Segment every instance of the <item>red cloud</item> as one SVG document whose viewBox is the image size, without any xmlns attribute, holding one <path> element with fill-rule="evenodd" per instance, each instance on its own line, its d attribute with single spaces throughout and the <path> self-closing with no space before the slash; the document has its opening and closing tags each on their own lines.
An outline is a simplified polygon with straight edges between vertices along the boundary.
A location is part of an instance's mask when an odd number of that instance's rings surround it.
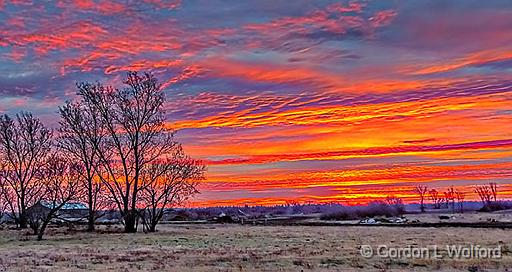
<svg viewBox="0 0 512 272">
<path fill-rule="evenodd" d="M 402 146 L 378 147 L 347 151 L 338 151 L 296 154 L 262 155 L 261 155 L 238 159 L 226 159 L 218 161 L 209 161 L 208 164 L 212 165 L 235 164 L 255 164 L 282 161 L 313 160 L 328 160 L 353 157 L 366 156 L 395 155 L 403 153 L 439 152 L 442 151 L 467 150 L 480 150 L 485 149 L 508 148 L 512 147 L 512 139 L 506 139 L 504 140 L 500 140 L 480 142 L 473 142 L 457 144 L 437 145 L 412 145 Z"/>
<path fill-rule="evenodd" d="M 105 15 L 112 15 L 120 13 L 126 12 L 126 7 L 122 4 L 118 2 L 112 1 L 106 1 L 102 0 L 98 1 L 88 0 L 60 0 L 56 3 L 58 7 L 62 8 L 75 10 L 83 12 L 96 12 Z"/>
<path fill-rule="evenodd" d="M 397 12 L 393 10 L 383 10 L 385 11 L 380 11 L 376 13 L 373 17 L 370 18 L 371 24 L 375 27 L 381 27 L 389 24 L 397 14 Z"/>
<path fill-rule="evenodd" d="M 462 57 L 451 60 L 444 60 L 437 64 L 432 65 L 423 67 L 418 69 L 410 68 L 405 68 L 411 71 L 409 72 L 414 75 L 424 75 L 436 73 L 447 72 L 454 71 L 465 67 L 474 66 L 480 65 L 497 61 L 501 61 L 512 60 L 512 49 L 508 48 L 498 49 L 494 49 L 475 52 Z"/>
</svg>

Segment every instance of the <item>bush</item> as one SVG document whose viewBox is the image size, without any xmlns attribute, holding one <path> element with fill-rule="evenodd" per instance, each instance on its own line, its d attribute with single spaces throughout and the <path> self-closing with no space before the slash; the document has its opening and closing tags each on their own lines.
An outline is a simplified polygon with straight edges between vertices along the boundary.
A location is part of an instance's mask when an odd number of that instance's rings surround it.
<svg viewBox="0 0 512 272">
<path fill-rule="evenodd" d="M 512 209 L 512 203 L 508 201 L 494 201 L 486 204 L 478 211 L 483 212 L 491 212 L 503 210 Z"/>
<path fill-rule="evenodd" d="M 325 220 L 357 220 L 366 218 L 371 217 L 381 216 L 390 217 L 399 216 L 404 214 L 405 210 L 403 205 L 390 205 L 384 202 L 380 201 L 370 202 L 367 206 L 340 206 L 338 210 L 325 213 L 321 215 L 320 219 Z"/>
</svg>

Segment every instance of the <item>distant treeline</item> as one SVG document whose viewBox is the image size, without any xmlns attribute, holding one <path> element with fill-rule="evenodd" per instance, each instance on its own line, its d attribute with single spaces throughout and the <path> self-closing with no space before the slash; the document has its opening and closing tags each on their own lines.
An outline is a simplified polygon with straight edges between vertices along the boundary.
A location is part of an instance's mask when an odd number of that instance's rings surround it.
<svg viewBox="0 0 512 272">
<path fill-rule="evenodd" d="M 399 199 L 394 202 L 380 201 L 373 201 L 366 205 L 349 206 L 337 203 L 319 204 L 296 204 L 265 206 L 224 206 L 197 208 L 183 208 L 170 210 L 165 220 L 209 220 L 220 215 L 226 215 L 232 217 L 259 218 L 285 216 L 318 214 L 321 219 L 328 220 L 334 219 L 339 220 L 346 220 L 359 219 L 377 216 L 399 216 L 408 213 L 417 213 L 421 212 L 420 204 L 403 204 Z M 512 209 L 512 201 L 496 201 L 490 206 L 484 205 L 480 202 L 472 201 L 465 201 L 463 204 L 466 211 L 479 211 L 483 212 L 510 209 Z M 453 212 L 451 206 L 443 206 L 439 209 L 432 203 L 426 203 L 426 210 L 432 212 Z"/>
</svg>

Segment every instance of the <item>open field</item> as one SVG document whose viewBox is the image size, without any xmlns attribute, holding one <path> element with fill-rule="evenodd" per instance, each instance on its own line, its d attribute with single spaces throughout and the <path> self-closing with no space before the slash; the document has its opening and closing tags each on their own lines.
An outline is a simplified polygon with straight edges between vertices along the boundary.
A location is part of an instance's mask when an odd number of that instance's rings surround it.
<svg viewBox="0 0 512 272">
<path fill-rule="evenodd" d="M 70 231 L 64 228 L 51 228 L 44 241 L 38 242 L 26 231 L 10 230 L 0 230 L 0 271 L 86 271 L 94 269 L 100 271 L 314 271 L 409 271 L 413 270 L 422 271 L 440 270 L 449 271 L 504 271 L 508 268 L 512 268 L 512 231 L 499 229 L 439 228 L 341 227 L 285 226 L 252 226 L 232 224 L 204 224 L 202 225 L 162 225 L 159 232 L 151 234 L 128 234 L 118 233 L 116 229 L 103 230 L 96 233 L 87 233 L 79 231 Z M 445 256 L 441 259 L 414 259 L 410 258 L 394 259 L 377 257 L 365 258 L 360 255 L 359 249 L 361 245 L 376 245 L 383 244 L 389 247 L 422 246 L 439 245 L 439 254 L 445 255 L 445 245 L 466 245 L 471 244 L 492 247 L 501 246 L 503 257 L 499 259 L 450 259 Z"/>
</svg>

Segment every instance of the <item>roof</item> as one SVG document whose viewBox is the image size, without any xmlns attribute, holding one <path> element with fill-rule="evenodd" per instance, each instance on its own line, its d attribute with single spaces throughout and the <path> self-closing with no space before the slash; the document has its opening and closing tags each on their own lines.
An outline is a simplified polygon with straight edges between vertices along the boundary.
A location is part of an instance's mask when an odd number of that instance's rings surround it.
<svg viewBox="0 0 512 272">
<path fill-rule="evenodd" d="M 78 202 L 71 202 L 64 204 L 64 206 L 60 209 L 63 210 L 83 210 L 88 209 L 86 204 Z M 45 207 L 50 209 L 54 207 L 54 203 L 53 203 L 49 201 L 43 201 L 45 200 L 41 201 L 39 203 Z M 57 202 L 55 205 L 59 205 Z"/>
</svg>

